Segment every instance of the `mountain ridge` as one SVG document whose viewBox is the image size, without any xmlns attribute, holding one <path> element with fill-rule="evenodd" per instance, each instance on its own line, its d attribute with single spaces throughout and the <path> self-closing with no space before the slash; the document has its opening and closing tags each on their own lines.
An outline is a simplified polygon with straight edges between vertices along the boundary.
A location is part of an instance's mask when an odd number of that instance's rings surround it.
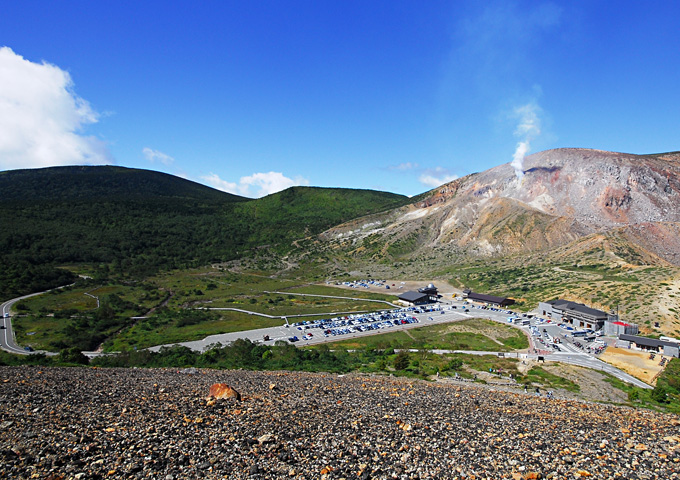
<svg viewBox="0 0 680 480">
<path fill-rule="evenodd" d="M 71 277 L 57 266 L 88 264 L 104 273 L 111 272 L 128 277 L 141 277 L 158 271 L 233 260 L 256 255 L 254 251 L 270 250 L 270 265 L 291 248 L 294 241 L 309 235 L 315 235 L 337 223 L 404 203 L 408 197 L 386 192 L 310 187 L 295 187 L 258 199 L 246 199 L 164 173 L 119 167 L 98 166 L 94 167 L 54 167 L 46 169 L 0 172 L 0 219 L 0 297 L 8 298 L 65 284 Z"/>
<path fill-rule="evenodd" d="M 543 251 L 575 241 L 589 234 L 628 227 L 627 240 L 650 250 L 665 262 L 677 265 L 680 260 L 680 245 L 673 241 L 660 248 L 653 242 L 655 231 L 670 237 L 680 219 L 680 153 L 672 152 L 655 155 L 637 155 L 589 149 L 570 148 L 549 150 L 525 157 L 521 173 L 517 171 L 508 163 L 454 180 L 422 195 L 419 201 L 383 215 L 354 220 L 349 224 L 337 226 L 321 235 L 324 240 L 359 246 L 369 236 L 374 243 L 385 243 L 387 253 L 390 245 L 418 236 L 416 251 L 423 248 L 442 247 L 459 254 L 497 255 Z M 429 235 L 414 234 L 423 230 L 429 231 Z"/>
<path fill-rule="evenodd" d="M 246 201 L 251 199 L 215 189 L 171 174 L 150 170 L 108 165 L 102 166 L 68 166 L 0 171 L 0 188 L 3 193 L 3 202 L 7 201 L 85 199 L 89 198 L 142 196 L 177 197 L 189 198 L 205 201 Z"/>
</svg>

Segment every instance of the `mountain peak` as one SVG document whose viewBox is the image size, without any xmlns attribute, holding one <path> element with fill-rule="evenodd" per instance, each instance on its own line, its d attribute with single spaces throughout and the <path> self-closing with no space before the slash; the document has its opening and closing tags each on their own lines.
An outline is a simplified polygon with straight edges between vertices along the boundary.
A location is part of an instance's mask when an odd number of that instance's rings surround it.
<svg viewBox="0 0 680 480">
<path fill-rule="evenodd" d="M 649 155 L 639 155 L 580 148 L 561 148 L 536 153 L 525 157 L 521 175 L 508 163 L 458 179 L 431 191 L 411 207 L 412 211 L 381 227 L 388 243 L 404 241 L 401 237 L 412 237 L 414 231 L 419 231 L 419 243 L 431 247 L 444 244 L 450 248 L 489 254 L 503 254 L 547 248 L 567 243 L 588 234 L 654 223 L 680 223 L 680 156 L 677 152 Z M 678 255 L 671 252 L 663 257 L 674 262 Z M 641 239 L 640 231 L 636 229 L 636 238 Z M 644 243 L 648 246 L 654 243 L 646 239 Z"/>
</svg>

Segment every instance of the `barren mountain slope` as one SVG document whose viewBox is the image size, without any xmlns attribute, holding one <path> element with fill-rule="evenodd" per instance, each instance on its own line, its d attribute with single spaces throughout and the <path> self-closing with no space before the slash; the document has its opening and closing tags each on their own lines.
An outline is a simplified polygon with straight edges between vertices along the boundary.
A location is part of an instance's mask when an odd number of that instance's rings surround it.
<svg viewBox="0 0 680 480">
<path fill-rule="evenodd" d="M 680 154 L 635 155 L 584 149 L 556 149 L 537 153 L 525 159 L 523 172 L 517 172 L 507 164 L 459 179 L 433 190 L 417 203 L 379 216 L 366 217 L 325 232 L 322 238 L 338 242 L 353 253 L 381 257 L 389 256 L 396 259 L 412 255 L 423 248 L 444 247 L 452 253 L 472 253 L 482 255 L 503 255 L 544 250 L 567 244 L 589 234 L 607 232 L 634 246 L 633 251 L 641 248 L 650 252 L 649 257 L 676 264 L 680 261 L 680 242 L 677 238 L 680 222 Z"/>
</svg>

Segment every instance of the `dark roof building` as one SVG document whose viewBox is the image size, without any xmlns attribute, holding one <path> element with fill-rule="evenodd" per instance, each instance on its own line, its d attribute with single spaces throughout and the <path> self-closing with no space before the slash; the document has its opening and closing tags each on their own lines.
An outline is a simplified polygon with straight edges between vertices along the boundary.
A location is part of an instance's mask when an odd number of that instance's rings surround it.
<svg viewBox="0 0 680 480">
<path fill-rule="evenodd" d="M 412 305 L 418 305 L 430 303 L 431 299 L 429 294 L 413 291 L 407 291 L 397 297 L 402 301 Z"/>
<path fill-rule="evenodd" d="M 513 299 L 491 295 L 476 293 L 471 291 L 467 291 L 466 297 L 468 300 L 504 307 L 511 305 L 515 303 Z M 466 293 L 466 291 L 463 292 Z"/>
<path fill-rule="evenodd" d="M 629 342 L 636 345 L 636 347 L 642 350 L 657 352 L 677 358 L 679 356 L 680 348 L 680 343 L 675 342 L 631 335 L 622 334 L 618 336 L 620 341 Z"/>
<path fill-rule="evenodd" d="M 571 324 L 578 327 L 589 328 L 596 330 L 601 329 L 607 320 L 616 320 L 611 316 L 603 311 L 589 307 L 583 304 L 578 303 L 562 299 L 556 299 L 545 302 L 539 302 L 539 312 L 556 320 Z"/>
<path fill-rule="evenodd" d="M 418 292 L 424 294 L 428 295 L 431 302 L 436 302 L 439 300 L 440 296 L 438 295 L 438 291 L 437 287 L 434 286 L 431 282 L 428 286 L 424 287 L 418 289 Z"/>
</svg>

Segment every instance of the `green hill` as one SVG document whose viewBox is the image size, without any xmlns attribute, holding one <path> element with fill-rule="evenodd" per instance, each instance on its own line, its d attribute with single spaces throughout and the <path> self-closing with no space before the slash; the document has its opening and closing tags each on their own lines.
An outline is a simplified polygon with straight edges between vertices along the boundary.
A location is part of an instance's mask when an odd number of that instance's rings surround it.
<svg viewBox="0 0 680 480">
<path fill-rule="evenodd" d="M 27 203 L 66 201 L 132 199 L 168 198 L 220 203 L 232 201 L 244 201 L 249 199 L 224 192 L 171 175 L 159 172 L 113 166 L 69 166 L 38 169 L 15 170 L 0 172 L 0 187 L 2 194 L 1 201 L 4 206 L 7 202 Z"/>
<path fill-rule="evenodd" d="M 0 299 L 67 283 L 73 276 L 58 266 L 84 264 L 104 265 L 107 271 L 118 275 L 140 277 L 162 270 L 236 259 L 253 249 L 266 246 L 280 253 L 287 251 L 294 240 L 318 233 L 338 223 L 398 205 L 408 200 L 405 196 L 376 191 L 303 187 L 295 187 L 260 199 L 252 200 L 223 192 L 164 173 L 117 167 L 56 167 L 43 169 L 0 172 Z"/>
</svg>

